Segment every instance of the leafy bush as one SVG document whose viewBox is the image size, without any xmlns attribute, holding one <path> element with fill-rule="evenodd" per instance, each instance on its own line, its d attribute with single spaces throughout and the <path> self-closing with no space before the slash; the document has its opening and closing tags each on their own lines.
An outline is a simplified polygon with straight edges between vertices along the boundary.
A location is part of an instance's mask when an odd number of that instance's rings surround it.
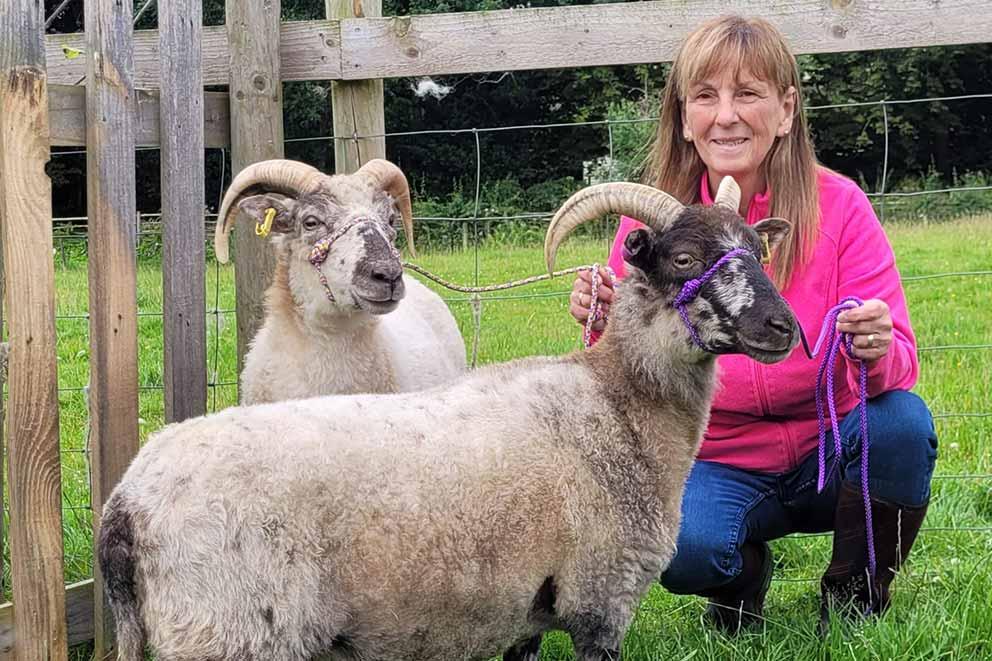
<svg viewBox="0 0 992 661">
<path fill-rule="evenodd" d="M 598 183 L 608 181 L 639 181 L 647 160 L 654 135 L 657 128 L 658 98 L 646 96 L 637 101 L 626 99 L 610 104 L 607 116 L 610 126 L 608 137 L 612 137 L 612 148 L 607 144 L 607 154 L 595 160 L 586 163 L 585 176 L 589 183 Z"/>
<path fill-rule="evenodd" d="M 476 244 L 515 246 L 535 245 L 542 242 L 551 216 L 573 193 L 583 187 L 583 183 L 571 177 L 563 177 L 524 187 L 517 180 L 505 179 L 490 182 L 480 190 L 477 215 L 474 190 L 466 190 L 457 183 L 448 197 L 419 196 L 414 192 L 414 213 L 418 220 L 416 230 L 418 248 L 434 250 L 454 250 L 470 248 Z M 616 225 L 612 222 L 590 223 L 576 230 L 579 235 L 601 237 Z"/>
</svg>

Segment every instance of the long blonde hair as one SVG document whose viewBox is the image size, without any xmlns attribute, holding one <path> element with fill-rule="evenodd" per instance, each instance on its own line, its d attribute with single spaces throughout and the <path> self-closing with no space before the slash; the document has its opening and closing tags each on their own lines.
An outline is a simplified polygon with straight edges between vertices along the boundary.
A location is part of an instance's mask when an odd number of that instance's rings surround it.
<svg viewBox="0 0 992 661">
<path fill-rule="evenodd" d="M 792 222 L 793 230 L 777 248 L 771 265 L 774 282 L 780 290 L 786 287 L 796 269 L 806 264 L 811 257 L 819 229 L 820 218 L 817 179 L 818 165 L 808 130 L 797 63 L 782 34 L 766 20 L 729 15 L 708 21 L 688 36 L 677 54 L 662 96 L 659 126 L 649 157 L 644 180 L 688 204 L 699 202 L 699 181 L 706 167 L 693 144 L 683 138 L 683 106 L 689 86 L 714 74 L 732 68 L 738 77 L 743 70 L 776 86 L 781 96 L 792 86 L 796 92 L 795 112 L 791 131 L 774 142 L 762 165 L 771 194 L 770 215 L 782 217 Z"/>
</svg>

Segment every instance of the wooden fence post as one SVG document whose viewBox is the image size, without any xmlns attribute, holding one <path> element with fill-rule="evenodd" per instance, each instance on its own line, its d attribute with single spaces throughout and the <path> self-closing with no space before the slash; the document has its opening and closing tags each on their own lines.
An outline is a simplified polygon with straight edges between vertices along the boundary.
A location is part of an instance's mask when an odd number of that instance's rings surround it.
<svg viewBox="0 0 992 661">
<path fill-rule="evenodd" d="M 14 657 L 21 661 L 55 661 L 67 659 L 61 504 L 61 479 L 55 329 L 54 271 L 51 202 L 51 182 L 44 170 L 49 158 L 49 136 L 47 79 L 44 40 L 44 3 L 33 0 L 4 0 L 4 16 L 0 24 L 0 209 L 5 278 L 8 287 L 9 341 L 9 405 L 8 418 L 11 566 L 13 593 L 17 604 L 14 619 L 15 640 Z"/>
<path fill-rule="evenodd" d="M 160 126 L 162 195 L 165 422 L 175 422 L 205 414 L 207 398 L 204 197 L 204 118 L 201 64 L 202 0 L 169 0 L 158 8 L 161 64 Z"/>
<path fill-rule="evenodd" d="M 385 158 L 383 83 L 381 79 L 354 81 L 332 81 L 331 88 L 335 158 L 335 172 L 340 173 L 351 173 L 373 158 Z M 381 0 L 325 0 L 326 18 L 333 19 L 375 17 L 382 15 Z M 352 136 L 375 136 L 352 139 Z"/>
<path fill-rule="evenodd" d="M 281 1 L 253 2 L 226 0 L 226 21 L 229 46 L 232 170 L 236 174 L 248 165 L 261 160 L 284 157 L 281 71 L 279 55 Z M 267 241 L 260 239 L 242 216 L 234 233 L 237 322 L 237 369 L 240 374 L 247 346 L 260 327 L 264 314 L 264 293 L 271 281 L 275 260 Z"/>
<path fill-rule="evenodd" d="M 90 326 L 90 400 L 91 502 L 93 513 L 94 543 L 98 540 L 102 507 L 138 450 L 138 361 L 136 282 L 135 102 L 133 84 L 132 3 L 115 0 L 88 0 L 84 6 L 87 63 L 86 104 L 88 255 Z M 110 659 L 116 656 L 112 618 L 105 598 L 99 564 L 94 561 L 94 601 L 95 659 Z"/>
</svg>

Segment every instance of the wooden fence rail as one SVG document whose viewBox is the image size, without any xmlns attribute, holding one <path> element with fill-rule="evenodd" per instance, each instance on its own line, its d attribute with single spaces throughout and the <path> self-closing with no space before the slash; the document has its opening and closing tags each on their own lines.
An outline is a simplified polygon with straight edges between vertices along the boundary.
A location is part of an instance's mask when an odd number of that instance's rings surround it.
<svg viewBox="0 0 992 661">
<path fill-rule="evenodd" d="M 992 17 L 987 0 L 798 0 L 771 3 L 766 0 L 741 0 L 729 6 L 722 0 L 696 0 L 689 2 L 657 0 L 644 2 L 378 18 L 283 22 L 279 30 L 261 36 L 278 43 L 282 81 L 349 80 L 498 71 L 633 64 L 670 61 L 682 37 L 702 21 L 729 11 L 766 17 L 786 34 L 796 53 L 819 53 L 988 42 L 992 29 Z M 51 83 L 76 84 L 85 74 L 79 58 L 66 59 L 62 47 L 84 48 L 82 34 L 48 35 L 45 45 Z M 205 85 L 228 84 L 229 41 L 224 26 L 203 28 L 203 77 Z M 153 30 L 135 33 L 135 85 L 142 88 L 160 88 L 158 39 Z"/>
<path fill-rule="evenodd" d="M 86 126 L 85 87 L 79 86 L 50 84 L 49 89 L 50 146 L 69 147 L 86 145 Z M 208 148 L 228 148 L 230 144 L 230 119 L 228 94 L 224 92 L 204 92 L 202 101 L 204 132 L 204 146 Z M 135 136 L 135 147 L 157 147 L 161 145 L 160 113 L 160 92 L 156 90 L 139 90 L 134 92 Z"/>
</svg>

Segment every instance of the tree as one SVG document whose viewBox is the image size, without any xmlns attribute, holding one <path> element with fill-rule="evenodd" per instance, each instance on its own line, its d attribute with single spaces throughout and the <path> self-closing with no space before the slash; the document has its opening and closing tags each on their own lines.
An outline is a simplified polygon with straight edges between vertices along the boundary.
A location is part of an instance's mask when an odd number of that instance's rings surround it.
<svg viewBox="0 0 992 661">
<path fill-rule="evenodd" d="M 640 110 L 650 116 L 664 82 L 667 66 L 647 65 L 509 72 L 438 77 L 428 82 L 404 78 L 385 81 L 386 129 L 388 133 L 560 124 L 628 117 Z M 949 184 L 956 173 L 989 170 L 992 141 L 992 106 L 988 99 L 887 105 L 885 118 L 879 105 L 810 111 L 810 118 L 820 158 L 826 163 L 876 188 L 881 176 L 885 154 L 886 118 L 889 138 L 888 189 L 898 180 L 934 172 Z M 817 55 L 800 58 L 810 106 L 868 101 L 940 97 L 987 92 L 992 88 L 992 44 Z M 609 131 L 603 126 L 566 126 L 508 131 L 481 131 L 478 136 L 483 183 L 511 179 L 524 188 L 584 174 L 584 165 L 609 154 Z M 421 195 L 443 197 L 457 189 L 474 193 L 477 151 L 476 134 L 470 133 L 397 136 L 387 138 L 387 156 L 402 166 Z M 300 82 L 284 84 L 284 111 L 287 139 L 331 135 L 329 82 Z M 54 158 L 50 169 L 56 189 L 56 215 L 78 215 L 85 209 L 85 159 L 79 156 Z M 384 14 L 391 15 L 504 9 L 514 5 L 506 0 L 384 0 Z M 138 154 L 138 206 L 144 212 L 158 209 L 159 200 L 157 151 Z M 326 171 L 333 171 L 333 145 L 328 139 L 287 143 L 286 156 L 306 161 Z M 282 0 L 283 20 L 323 19 L 324 0 Z M 49 28 L 54 32 L 82 30 L 82 0 L 71 2 Z M 206 204 L 215 207 L 220 191 L 220 157 L 212 154 L 208 161 Z M 643 125 L 635 131 L 614 127 L 615 147 L 629 153 L 633 139 L 651 132 Z M 224 0 L 204 0 L 204 24 L 223 24 Z M 158 19 L 153 4 L 137 24 L 139 29 L 155 28 Z M 590 4 L 540 0 L 527 5 Z M 51 13 L 60 1 L 46 0 L 46 9 Z M 640 154 L 624 153 L 629 162 Z M 135 0 L 136 11 L 146 0 Z"/>
</svg>

